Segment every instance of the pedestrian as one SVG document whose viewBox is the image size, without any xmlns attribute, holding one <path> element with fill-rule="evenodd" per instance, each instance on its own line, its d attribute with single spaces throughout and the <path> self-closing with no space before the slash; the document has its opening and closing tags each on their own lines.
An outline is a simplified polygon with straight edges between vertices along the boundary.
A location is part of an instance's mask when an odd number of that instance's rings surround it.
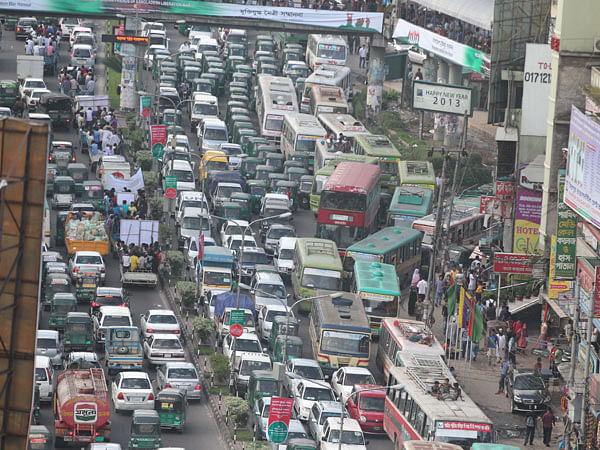
<svg viewBox="0 0 600 450">
<path fill-rule="evenodd" d="M 532 413 L 531 412 L 527 415 L 526 420 L 526 430 L 524 446 L 526 446 L 528 441 L 529 441 L 529 445 L 533 445 L 533 442 L 535 434 L 536 420 L 536 416 Z"/>
<path fill-rule="evenodd" d="M 494 357 L 498 343 L 498 338 L 497 338 L 495 330 L 490 330 L 490 332 L 487 338 L 487 351 L 488 365 L 491 365 L 492 360 Z"/>
<path fill-rule="evenodd" d="M 423 318 L 424 306 L 423 299 L 419 298 L 414 308 L 414 313 L 415 319 L 420 322 Z"/>
<path fill-rule="evenodd" d="M 91 125 L 93 120 L 93 112 L 91 107 L 87 107 L 89 108 L 85 111 L 85 120 L 87 125 Z"/>
<path fill-rule="evenodd" d="M 127 252 L 126 250 L 123 254 L 122 260 L 123 270 L 124 272 L 128 272 L 130 270 L 131 262 L 131 258 Z"/>
<path fill-rule="evenodd" d="M 441 310 L 443 321 L 443 332 L 445 335 L 447 330 L 448 314 L 448 304 L 446 299 L 442 303 L 442 310 Z"/>
<path fill-rule="evenodd" d="M 542 361 L 541 357 L 538 357 L 535 364 L 534 365 L 533 370 L 534 368 L 534 375 L 541 377 L 542 375 Z"/>
<path fill-rule="evenodd" d="M 366 68 L 366 47 L 364 43 L 360 48 L 359 51 L 359 68 Z"/>
<path fill-rule="evenodd" d="M 95 85 L 95 81 L 93 77 L 91 77 L 87 83 L 86 86 L 87 95 L 94 95 Z"/>
<path fill-rule="evenodd" d="M 30 35 L 30 37 L 28 37 L 26 42 L 25 51 L 26 55 L 33 55 L 34 40 L 33 42 L 33 40 Z"/>
<path fill-rule="evenodd" d="M 548 408 L 546 412 L 542 415 L 543 435 L 543 442 L 548 448 L 550 445 L 550 443 L 553 426 L 554 426 L 556 422 L 556 418 L 553 413 L 551 408 Z"/>
<path fill-rule="evenodd" d="M 505 380 L 507 376 L 508 376 L 511 370 L 511 363 L 508 361 L 504 361 L 501 368 L 501 372 L 499 381 L 498 390 L 496 393 L 496 395 L 503 393 L 505 384 Z"/>
<path fill-rule="evenodd" d="M 420 281 L 417 283 L 417 287 L 418 297 L 420 300 L 424 300 L 426 296 L 428 287 L 428 283 L 423 276 Z"/>
<path fill-rule="evenodd" d="M 528 335 L 527 328 L 527 324 L 523 323 L 520 328 L 518 333 L 517 334 L 517 350 L 522 353 L 525 353 L 527 345 L 527 339 Z"/>
<path fill-rule="evenodd" d="M 420 68 L 418 68 L 416 73 L 413 78 L 415 79 L 413 80 L 423 80 L 423 75 Z M 461 266 L 461 271 L 462 269 L 462 264 Z"/>
<path fill-rule="evenodd" d="M 444 275 L 440 274 L 438 278 L 438 280 L 436 280 L 436 295 L 435 306 L 439 306 L 440 305 L 444 295 L 445 288 Z"/>
<path fill-rule="evenodd" d="M 514 333 L 511 330 L 510 335 L 508 342 L 507 350 L 508 356 L 507 354 L 508 359 L 511 363 L 516 364 L 516 341 Z"/>
<path fill-rule="evenodd" d="M 127 205 L 127 200 L 123 200 L 121 207 L 123 217 L 126 217 L 128 213 L 129 207 L 128 203 Z"/>
<path fill-rule="evenodd" d="M 496 350 L 497 363 L 499 363 L 505 359 L 504 357 L 505 353 L 506 343 L 506 336 L 504 335 L 504 331 L 503 329 L 499 329 L 497 337 L 498 341 L 497 352 Z"/>
</svg>

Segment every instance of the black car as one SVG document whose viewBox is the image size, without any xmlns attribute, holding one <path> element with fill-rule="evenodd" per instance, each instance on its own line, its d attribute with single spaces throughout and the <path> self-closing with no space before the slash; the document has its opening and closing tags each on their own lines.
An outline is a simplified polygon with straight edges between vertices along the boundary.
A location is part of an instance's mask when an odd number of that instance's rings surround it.
<svg viewBox="0 0 600 450">
<path fill-rule="evenodd" d="M 536 375 L 531 371 L 523 371 L 513 370 L 506 380 L 506 395 L 511 401 L 511 412 L 521 411 L 524 412 L 544 412 L 547 408 L 551 398 L 545 382 L 540 376 Z"/>
</svg>

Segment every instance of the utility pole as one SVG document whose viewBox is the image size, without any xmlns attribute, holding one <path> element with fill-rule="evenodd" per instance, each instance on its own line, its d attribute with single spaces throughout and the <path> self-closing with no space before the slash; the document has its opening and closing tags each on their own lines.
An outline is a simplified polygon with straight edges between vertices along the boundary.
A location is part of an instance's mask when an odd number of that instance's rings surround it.
<svg viewBox="0 0 600 450">
<path fill-rule="evenodd" d="M 575 368 L 576 364 L 574 364 L 575 359 L 574 357 L 577 353 L 577 346 L 579 339 L 579 334 L 575 332 L 579 325 L 580 315 L 580 290 L 581 282 L 579 277 L 576 278 L 575 292 L 574 296 L 576 309 L 575 310 L 575 315 L 571 333 L 571 362 L 569 369 L 569 386 L 570 392 L 574 392 L 573 388 L 575 379 Z"/>
<path fill-rule="evenodd" d="M 594 309 L 594 295 L 590 294 L 588 302 L 588 315 L 586 334 L 586 342 L 587 346 L 586 351 L 584 383 L 585 383 L 583 399 L 581 406 L 580 416 L 581 438 L 583 440 L 584 448 L 587 448 L 586 423 L 586 417 L 587 413 L 590 389 L 589 390 L 590 385 L 589 381 L 590 373 L 591 345 L 592 339 L 593 315 Z M 575 353 L 571 353 L 571 365 L 575 365 L 574 357 Z M 592 292 L 595 292 L 595 283 L 591 284 L 593 288 Z"/>
</svg>

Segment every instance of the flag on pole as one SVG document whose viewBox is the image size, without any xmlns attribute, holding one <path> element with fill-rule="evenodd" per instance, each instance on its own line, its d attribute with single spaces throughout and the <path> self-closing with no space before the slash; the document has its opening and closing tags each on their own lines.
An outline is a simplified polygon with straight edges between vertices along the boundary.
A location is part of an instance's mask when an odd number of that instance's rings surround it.
<svg viewBox="0 0 600 450">
<path fill-rule="evenodd" d="M 473 318 L 472 333 L 472 342 L 479 343 L 482 335 L 483 329 L 483 315 L 481 311 L 478 307 L 475 307 L 472 314 Z"/>
<path fill-rule="evenodd" d="M 473 334 L 473 326 L 474 314 L 473 312 L 475 308 L 475 298 L 467 292 L 465 295 L 469 302 L 468 323 L 468 333 L 471 338 Z"/>
<path fill-rule="evenodd" d="M 457 285 L 456 283 L 452 283 L 452 284 L 447 290 L 447 294 L 448 302 L 447 306 L 448 310 L 448 317 L 450 317 L 454 315 L 456 311 L 457 289 Z"/>
</svg>

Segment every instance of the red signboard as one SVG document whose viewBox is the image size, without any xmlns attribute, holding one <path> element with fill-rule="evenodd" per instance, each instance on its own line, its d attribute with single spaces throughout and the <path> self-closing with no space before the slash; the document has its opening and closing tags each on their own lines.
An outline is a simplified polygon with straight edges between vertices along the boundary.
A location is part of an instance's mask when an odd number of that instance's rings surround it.
<svg viewBox="0 0 600 450">
<path fill-rule="evenodd" d="M 243 333 L 243 328 L 240 324 L 236 323 L 230 326 L 230 330 L 229 331 L 232 336 L 237 338 L 241 336 Z"/>
<path fill-rule="evenodd" d="M 531 259 L 533 255 L 512 253 L 494 253 L 494 273 L 500 273 L 530 275 L 533 273 L 533 266 L 531 263 Z"/>
<path fill-rule="evenodd" d="M 593 269 L 585 259 L 578 257 L 577 259 L 578 277 L 580 280 L 580 286 L 587 294 L 591 295 L 594 288 L 594 282 L 596 277 Z"/>
<path fill-rule="evenodd" d="M 268 423 L 268 428 L 275 422 L 283 422 L 288 428 L 291 417 L 294 400 L 290 398 L 275 397 L 271 397 L 271 403 L 269 412 Z"/>
<path fill-rule="evenodd" d="M 172 200 L 176 198 L 177 194 L 176 188 L 170 187 L 165 191 L 164 196 Z"/>
<path fill-rule="evenodd" d="M 515 183 L 508 181 L 496 181 L 496 197 L 514 197 L 515 193 Z"/>
<path fill-rule="evenodd" d="M 462 430 L 482 432 L 491 432 L 491 424 L 477 423 L 462 422 L 448 421 L 444 421 L 437 426 L 443 429 L 454 430 Z"/>
<path fill-rule="evenodd" d="M 482 195 L 480 198 L 480 213 L 497 217 L 510 218 L 512 214 L 512 209 L 513 199 L 506 197 L 499 197 Z"/>
</svg>

